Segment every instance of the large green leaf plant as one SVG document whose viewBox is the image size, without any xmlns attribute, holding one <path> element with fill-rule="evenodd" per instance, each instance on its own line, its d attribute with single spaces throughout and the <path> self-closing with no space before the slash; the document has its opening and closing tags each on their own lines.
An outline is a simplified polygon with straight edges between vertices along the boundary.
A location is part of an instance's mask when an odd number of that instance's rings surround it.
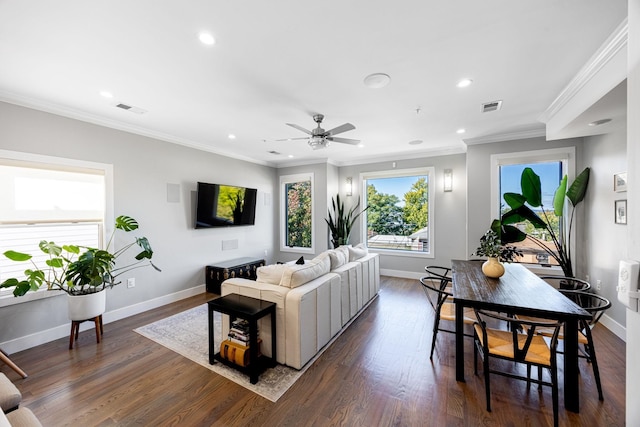
<svg viewBox="0 0 640 427">
<path fill-rule="evenodd" d="M 46 266 L 38 266 L 32 259 L 32 255 L 11 250 L 4 252 L 4 256 L 15 262 L 25 262 L 30 261 L 32 267 L 24 271 L 25 279 L 9 278 L 0 284 L 0 288 L 14 287 L 14 296 L 22 296 L 31 291 L 37 291 L 44 285 L 50 290 L 60 290 L 72 295 L 82 295 L 101 291 L 108 287 L 112 287 L 120 283 L 116 280 L 120 275 L 137 268 L 150 265 L 159 272 L 161 270 L 151 262 L 153 251 L 146 237 L 135 237 L 134 241 L 113 252 L 108 251 L 112 244 L 117 230 L 130 232 L 139 228 L 137 221 L 130 217 L 122 215 L 116 218 L 114 230 L 108 242 L 106 250 L 74 245 L 58 245 L 51 241 L 41 240 L 38 248 L 49 257 L 45 262 Z M 117 258 L 136 245 L 143 250 L 135 256 L 135 260 L 123 266 L 116 266 Z"/>
<path fill-rule="evenodd" d="M 332 237 L 331 241 L 334 248 L 348 244 L 352 228 L 357 218 L 369 208 L 367 207 L 357 213 L 356 212 L 360 205 L 360 198 L 357 202 L 350 210 L 346 210 L 343 202 L 338 194 L 335 199 L 332 197 L 332 206 L 333 212 L 328 209 L 328 219 L 324 218 L 327 223 Z"/>
<path fill-rule="evenodd" d="M 565 218 L 569 216 L 568 224 L 560 229 L 558 233 L 551 227 L 549 213 L 543 204 L 540 177 L 530 168 L 524 168 L 521 177 L 521 194 L 515 193 L 504 193 L 504 199 L 510 209 L 501 216 L 501 220 L 494 220 L 490 228 L 499 235 L 503 244 L 524 241 L 527 237 L 547 253 L 551 257 L 556 260 L 566 277 L 574 277 L 571 255 L 571 235 L 573 228 L 575 211 L 578 204 L 583 201 L 587 190 L 590 173 L 590 168 L 585 168 L 568 187 L 568 177 L 564 176 L 555 192 L 553 202 L 553 211 L 558 218 Z M 536 229 L 544 229 L 549 235 L 555 247 L 555 251 L 551 249 L 535 236 L 529 235 L 514 225 L 528 220 Z M 565 206 L 571 206 L 570 213 L 565 212 Z M 539 214 L 535 212 L 532 208 L 539 208 Z M 565 198 L 569 203 L 565 203 Z"/>
</svg>

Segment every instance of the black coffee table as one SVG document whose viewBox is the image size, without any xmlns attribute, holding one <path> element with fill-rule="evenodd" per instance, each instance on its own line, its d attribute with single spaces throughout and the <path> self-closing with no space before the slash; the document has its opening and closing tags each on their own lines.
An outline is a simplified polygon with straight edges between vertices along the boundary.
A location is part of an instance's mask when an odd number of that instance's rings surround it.
<svg viewBox="0 0 640 427">
<path fill-rule="evenodd" d="M 277 364 L 276 343 L 276 332 L 275 303 L 236 294 L 230 294 L 208 302 L 209 338 L 209 363 L 214 364 L 217 360 L 242 372 L 248 374 L 252 384 L 256 384 L 260 375 L 264 370 Z M 232 322 L 236 318 L 246 319 L 249 323 L 249 363 L 246 368 L 233 363 L 221 357 L 214 344 L 214 324 L 213 315 L 216 311 L 230 316 Z M 270 313 L 271 320 L 272 354 L 270 358 L 258 353 L 258 330 L 257 321 Z"/>
</svg>

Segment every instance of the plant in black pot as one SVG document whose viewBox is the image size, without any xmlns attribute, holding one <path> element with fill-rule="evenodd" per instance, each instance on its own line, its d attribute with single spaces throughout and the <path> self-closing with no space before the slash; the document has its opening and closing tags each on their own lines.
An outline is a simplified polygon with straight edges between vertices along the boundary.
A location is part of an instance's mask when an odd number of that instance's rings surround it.
<svg viewBox="0 0 640 427">
<path fill-rule="evenodd" d="M 351 209 L 346 210 L 343 202 L 338 194 L 334 200 L 332 197 L 332 202 L 333 214 L 330 209 L 328 212 L 328 219 L 325 218 L 326 223 L 328 224 L 332 239 L 331 241 L 334 248 L 348 244 L 352 228 L 357 218 L 369 208 L 367 207 L 356 213 L 360 205 L 360 198 L 357 202 Z"/>
<path fill-rule="evenodd" d="M 151 262 L 153 251 L 146 237 L 135 237 L 133 241 L 118 250 L 110 251 L 116 231 L 130 232 L 138 229 L 139 225 L 135 219 L 124 215 L 116 218 L 114 230 L 105 249 L 100 249 L 75 245 L 60 245 L 44 240 L 39 242 L 39 250 L 48 255 L 44 266 L 38 265 L 32 260 L 32 255 L 11 250 L 4 252 L 4 256 L 15 262 L 31 262 L 31 267 L 24 270 L 24 278 L 9 278 L 0 284 L 0 288 L 14 287 L 14 296 L 22 296 L 31 291 L 36 291 L 45 286 L 47 290 L 59 290 L 65 292 L 71 297 L 85 297 L 81 300 L 90 300 L 102 306 L 102 312 L 92 315 L 80 314 L 81 319 L 74 319 L 70 300 L 70 320 L 82 320 L 102 314 L 104 310 L 104 290 L 119 284 L 118 277 L 130 270 L 150 265 L 159 272 L 161 270 Z M 142 249 L 132 261 L 122 266 L 117 265 L 117 259 L 134 246 Z"/>
<path fill-rule="evenodd" d="M 500 234 L 502 244 L 520 242 L 528 238 L 537 246 L 557 262 L 566 277 L 574 277 L 570 245 L 574 222 L 574 217 L 577 205 L 584 200 L 589 182 L 590 169 L 586 168 L 576 177 L 572 184 L 568 186 L 568 177 L 564 176 L 555 192 L 553 202 L 553 211 L 547 210 L 543 204 L 541 183 L 540 178 L 531 168 L 524 168 L 521 177 L 521 193 L 504 193 L 504 199 L 510 209 L 503 214 L 500 221 L 492 223 L 492 229 Z M 529 222 L 535 231 L 543 231 L 553 246 L 546 244 L 542 238 L 524 231 L 515 225 Z M 552 225 L 554 217 L 558 219 L 558 224 L 565 224 L 557 228 Z M 567 199 L 571 208 L 569 214 L 565 208 Z M 569 223 L 564 223 L 567 216 Z"/>
</svg>

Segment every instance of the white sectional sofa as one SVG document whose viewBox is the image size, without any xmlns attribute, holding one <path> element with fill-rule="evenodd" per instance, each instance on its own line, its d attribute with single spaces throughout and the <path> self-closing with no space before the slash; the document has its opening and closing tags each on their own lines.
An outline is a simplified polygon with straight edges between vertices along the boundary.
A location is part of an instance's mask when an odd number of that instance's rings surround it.
<svg viewBox="0 0 640 427">
<path fill-rule="evenodd" d="M 257 269 L 257 281 L 239 278 L 227 279 L 222 285 L 221 295 L 235 293 L 276 303 L 276 341 L 278 362 L 300 370 L 310 360 L 337 334 L 377 295 L 380 285 L 378 254 L 368 254 L 365 247 L 359 245 L 355 247 L 342 247 L 324 252 L 301 265 L 289 263 L 264 266 Z M 261 351 L 267 356 L 271 356 L 271 330 L 268 317 L 260 320 L 259 328 L 262 341 Z M 228 318 L 223 320 L 223 337 L 228 333 Z"/>
</svg>

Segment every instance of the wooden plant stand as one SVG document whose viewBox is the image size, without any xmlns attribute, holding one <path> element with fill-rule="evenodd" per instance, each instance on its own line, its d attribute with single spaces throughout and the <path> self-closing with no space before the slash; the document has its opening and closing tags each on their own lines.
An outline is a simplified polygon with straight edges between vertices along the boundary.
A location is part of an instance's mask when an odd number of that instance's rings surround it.
<svg viewBox="0 0 640 427">
<path fill-rule="evenodd" d="M 69 345 L 69 349 L 73 349 L 73 345 L 74 341 L 77 341 L 78 337 L 80 324 L 87 321 L 93 321 L 95 325 L 97 343 L 101 343 L 101 335 L 103 335 L 103 327 L 102 314 L 93 318 L 77 321 L 79 320 L 73 320 L 71 325 L 71 329 Z"/>
</svg>

